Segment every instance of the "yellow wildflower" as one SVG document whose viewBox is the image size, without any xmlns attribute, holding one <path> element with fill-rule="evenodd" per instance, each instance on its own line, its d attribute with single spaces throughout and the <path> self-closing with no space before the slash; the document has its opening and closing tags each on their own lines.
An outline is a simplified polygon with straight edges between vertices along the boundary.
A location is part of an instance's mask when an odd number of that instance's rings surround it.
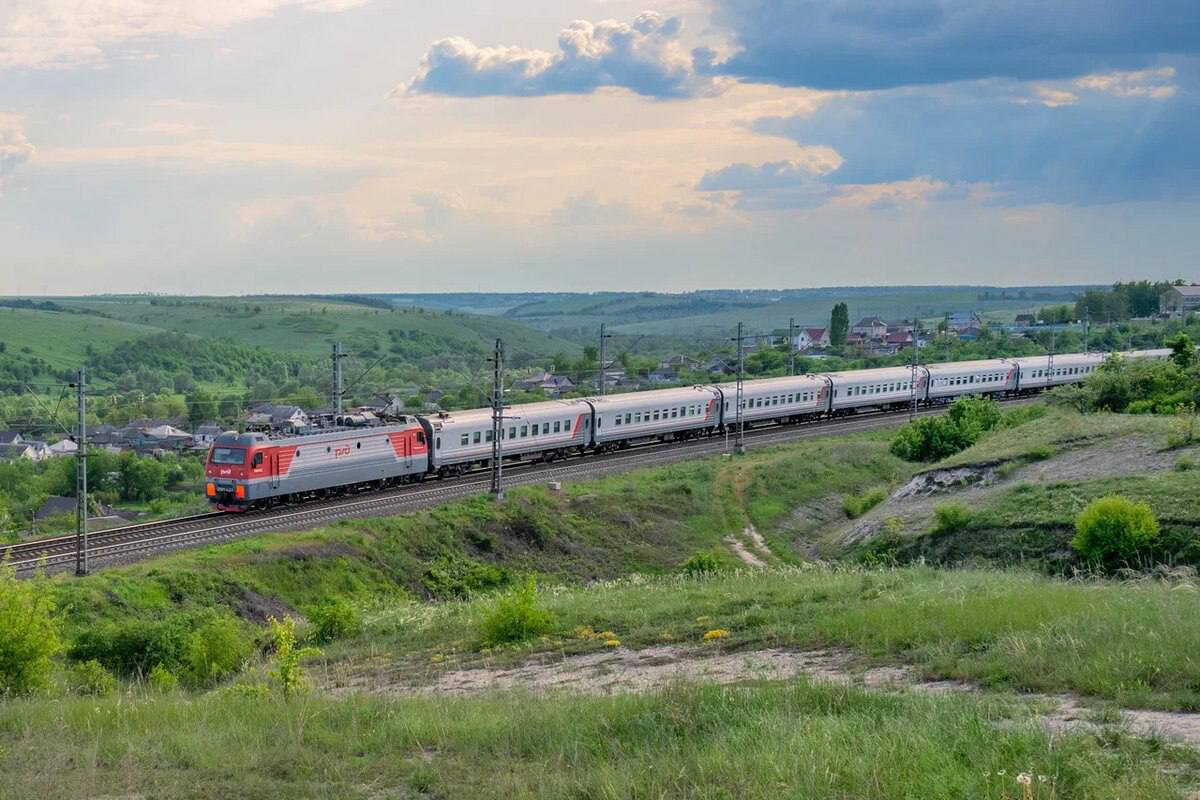
<svg viewBox="0 0 1200 800">
<path fill-rule="evenodd" d="M 730 636 L 730 631 L 722 628 L 708 630 L 703 636 L 704 641 L 712 641 Z"/>
<path fill-rule="evenodd" d="M 608 638 L 605 642 L 606 647 L 614 648 L 619 647 L 621 643 L 618 639 L 614 638 Z"/>
</svg>

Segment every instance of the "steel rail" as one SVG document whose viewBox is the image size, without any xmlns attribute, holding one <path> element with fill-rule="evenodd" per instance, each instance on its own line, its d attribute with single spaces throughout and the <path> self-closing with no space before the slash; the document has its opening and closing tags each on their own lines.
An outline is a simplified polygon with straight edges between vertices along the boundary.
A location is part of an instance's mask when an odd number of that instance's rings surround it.
<svg viewBox="0 0 1200 800">
<path fill-rule="evenodd" d="M 96 565 L 128 562 L 163 551 L 214 543 L 262 533 L 315 527 L 342 519 L 389 515 L 423 508 L 488 492 L 491 483 L 487 469 L 473 471 L 459 478 L 434 481 L 237 515 L 211 513 L 116 528 L 91 534 L 88 554 Z M 729 452 L 724 435 L 718 435 L 679 442 L 654 442 L 600 454 L 591 453 L 557 462 L 529 461 L 507 466 L 506 486 L 598 477 L 607 474 L 674 463 Z M 907 422 L 907 413 L 877 411 L 794 425 L 773 423 L 745 431 L 746 444 L 756 448 L 815 438 L 896 427 Z M 74 535 L 14 544 L 0 550 L 0 557 L 21 573 L 43 569 L 53 573 L 74 565 Z M 944 414 L 946 406 L 922 409 L 917 416 Z M 1033 402 L 1034 397 L 1002 399 L 1004 404 Z"/>
</svg>

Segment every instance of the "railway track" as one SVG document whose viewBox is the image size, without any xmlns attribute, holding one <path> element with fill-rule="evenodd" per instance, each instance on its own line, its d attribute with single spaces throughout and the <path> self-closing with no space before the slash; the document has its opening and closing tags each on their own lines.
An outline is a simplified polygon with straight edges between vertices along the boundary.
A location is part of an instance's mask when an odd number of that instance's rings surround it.
<svg viewBox="0 0 1200 800">
<path fill-rule="evenodd" d="M 88 536 L 88 557 L 90 567 L 126 563 L 166 551 L 220 542 L 261 533 L 312 528 L 343 519 L 382 516 L 420 509 L 486 492 L 491 487 L 488 472 L 474 472 L 455 480 L 435 481 L 238 515 L 211 513 L 99 531 Z M 505 465 L 505 487 L 553 481 L 582 480 L 612 473 L 668 464 L 728 452 L 733 442 L 732 434 L 684 442 L 654 443 L 605 454 L 574 457 L 563 462 Z M 775 425 L 745 430 L 744 441 L 747 449 L 828 436 L 896 427 L 907 421 L 907 414 L 895 412 L 875 412 L 798 425 Z M 41 569 L 53 573 L 76 567 L 76 536 L 68 535 L 11 545 L 0 550 L 0 559 L 7 559 L 19 574 Z M 941 414 L 945 407 L 918 410 L 918 416 Z M 1032 398 L 1014 398 L 1002 402 L 1009 405 L 1033 402 Z"/>
</svg>

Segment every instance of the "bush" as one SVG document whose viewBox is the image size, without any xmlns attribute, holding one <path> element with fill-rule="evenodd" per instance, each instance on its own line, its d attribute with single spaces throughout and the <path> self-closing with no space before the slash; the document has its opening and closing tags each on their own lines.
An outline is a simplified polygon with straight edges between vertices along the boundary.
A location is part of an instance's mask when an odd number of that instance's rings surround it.
<svg viewBox="0 0 1200 800">
<path fill-rule="evenodd" d="M 157 664 L 150 672 L 148 678 L 149 685 L 158 692 L 167 693 L 177 690 L 179 683 L 178 678 L 161 664 Z"/>
<path fill-rule="evenodd" d="M 147 675 L 156 665 L 172 671 L 187 685 L 197 687 L 206 686 L 237 670 L 251 651 L 251 643 L 243 624 L 230 615 L 207 610 L 174 614 L 159 620 L 134 620 L 92 626 L 80 633 L 72 644 L 69 655 L 75 661 L 94 659 L 110 670 L 126 676 Z"/>
<path fill-rule="evenodd" d="M 1090 563 L 1108 569 L 1135 564 L 1140 556 L 1145 556 L 1158 538 L 1159 525 L 1149 505 L 1143 502 L 1134 502 L 1117 494 L 1093 500 L 1076 518 L 1076 533 L 1071 545 L 1079 555 Z"/>
<path fill-rule="evenodd" d="M 1175 471 L 1180 472 L 1184 472 L 1193 470 L 1197 467 L 1195 462 L 1191 457 L 1184 456 L 1177 460 L 1175 464 Z"/>
<path fill-rule="evenodd" d="M 72 665 L 68 673 L 68 686 L 73 693 L 84 695 L 101 696 L 110 694 L 116 687 L 116 678 L 97 661 L 93 659 Z"/>
<path fill-rule="evenodd" d="M 486 646 L 520 643 L 549 631 L 553 623 L 553 616 L 548 612 L 536 607 L 537 591 L 535 581 L 530 577 L 522 586 L 511 592 L 498 598 L 492 609 L 483 619 L 481 634 L 482 643 Z"/>
<path fill-rule="evenodd" d="M 355 606 L 347 600 L 338 598 L 313 610 L 308 616 L 314 627 L 313 638 L 317 641 L 323 643 L 355 634 L 361 630 L 361 618 Z"/>
<path fill-rule="evenodd" d="M 17 578 L 14 569 L 0 561 L 0 695 L 29 693 L 49 687 L 53 671 L 53 657 L 62 650 L 59 621 L 57 617 L 52 587 L 44 575 L 21 581 Z"/>
<path fill-rule="evenodd" d="M 887 490 L 883 488 L 877 488 L 860 495 L 850 495 L 844 498 L 842 506 L 843 511 L 849 519 L 856 519 L 885 500 L 888 494 Z"/>
<path fill-rule="evenodd" d="M 684 573 L 694 577 L 704 575 L 714 574 L 720 571 L 722 567 L 722 562 L 719 555 L 709 550 L 703 550 L 693 554 L 680 566 Z"/>
<path fill-rule="evenodd" d="M 984 434 L 1000 426 L 1005 419 L 997 402 L 989 398 L 971 397 L 961 397 L 952 403 L 945 417 L 922 417 L 901 428 L 893 439 L 890 449 L 893 454 L 905 460 L 930 462 L 940 460 L 970 447 Z M 1022 418 L 1014 416 L 1014 424 L 1021 424 Z"/>
<path fill-rule="evenodd" d="M 296 648 L 295 619 L 286 616 L 282 622 L 271 616 L 270 621 L 273 649 L 272 659 L 274 664 L 272 674 L 278 683 L 284 698 L 288 699 L 308 687 L 304 669 L 298 664 L 304 658 L 321 655 L 321 651 L 315 648 Z"/>
<path fill-rule="evenodd" d="M 957 533 L 966 529 L 972 521 L 973 515 L 971 511 L 967 506 L 957 503 L 938 505 L 934 510 L 934 522 L 932 530 L 934 534 L 941 535 Z"/>
</svg>

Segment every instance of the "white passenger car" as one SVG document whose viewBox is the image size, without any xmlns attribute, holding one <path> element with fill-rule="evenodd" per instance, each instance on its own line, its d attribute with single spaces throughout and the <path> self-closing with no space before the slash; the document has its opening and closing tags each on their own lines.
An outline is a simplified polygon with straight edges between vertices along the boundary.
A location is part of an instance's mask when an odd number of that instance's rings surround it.
<svg viewBox="0 0 1200 800">
<path fill-rule="evenodd" d="M 652 438 L 665 439 L 688 438 L 714 430 L 720 425 L 720 408 L 721 394 L 715 386 L 692 386 L 589 398 L 595 417 L 594 446 L 602 449 Z"/>
<path fill-rule="evenodd" d="M 1098 353 L 1077 353 L 1045 356 L 1024 357 L 1013 359 L 1019 368 L 1018 387 L 1023 392 L 1048 388 L 1056 386 L 1082 382 L 1104 362 L 1106 355 Z"/>
<path fill-rule="evenodd" d="M 912 367 L 900 367 L 891 367 L 826 374 L 832 387 L 831 412 L 849 412 L 859 408 L 900 406 L 912 401 L 914 389 Z M 918 401 L 923 401 L 927 376 L 926 368 L 918 367 L 916 371 L 915 394 Z"/>
<path fill-rule="evenodd" d="M 581 449 L 589 445 L 591 434 L 591 409 L 585 401 L 551 401 L 505 407 L 502 431 L 502 453 L 503 457 L 563 457 L 573 449 Z M 465 472 L 470 466 L 488 463 L 492 457 L 493 425 L 491 408 L 444 412 L 429 418 L 433 437 L 431 468 L 440 475 Z"/>
<path fill-rule="evenodd" d="M 743 381 L 743 422 L 749 424 L 766 420 L 796 420 L 819 415 L 827 410 L 830 388 L 830 379 L 820 374 Z M 737 383 L 723 383 L 718 386 L 724 396 L 723 412 L 725 425 L 735 424 L 736 420 L 736 409 Z"/>
<path fill-rule="evenodd" d="M 1017 364 L 1004 358 L 972 361 L 931 364 L 926 367 L 929 378 L 926 399 L 930 401 L 944 401 L 966 395 L 988 395 L 1015 392 L 1017 388 Z"/>
</svg>

